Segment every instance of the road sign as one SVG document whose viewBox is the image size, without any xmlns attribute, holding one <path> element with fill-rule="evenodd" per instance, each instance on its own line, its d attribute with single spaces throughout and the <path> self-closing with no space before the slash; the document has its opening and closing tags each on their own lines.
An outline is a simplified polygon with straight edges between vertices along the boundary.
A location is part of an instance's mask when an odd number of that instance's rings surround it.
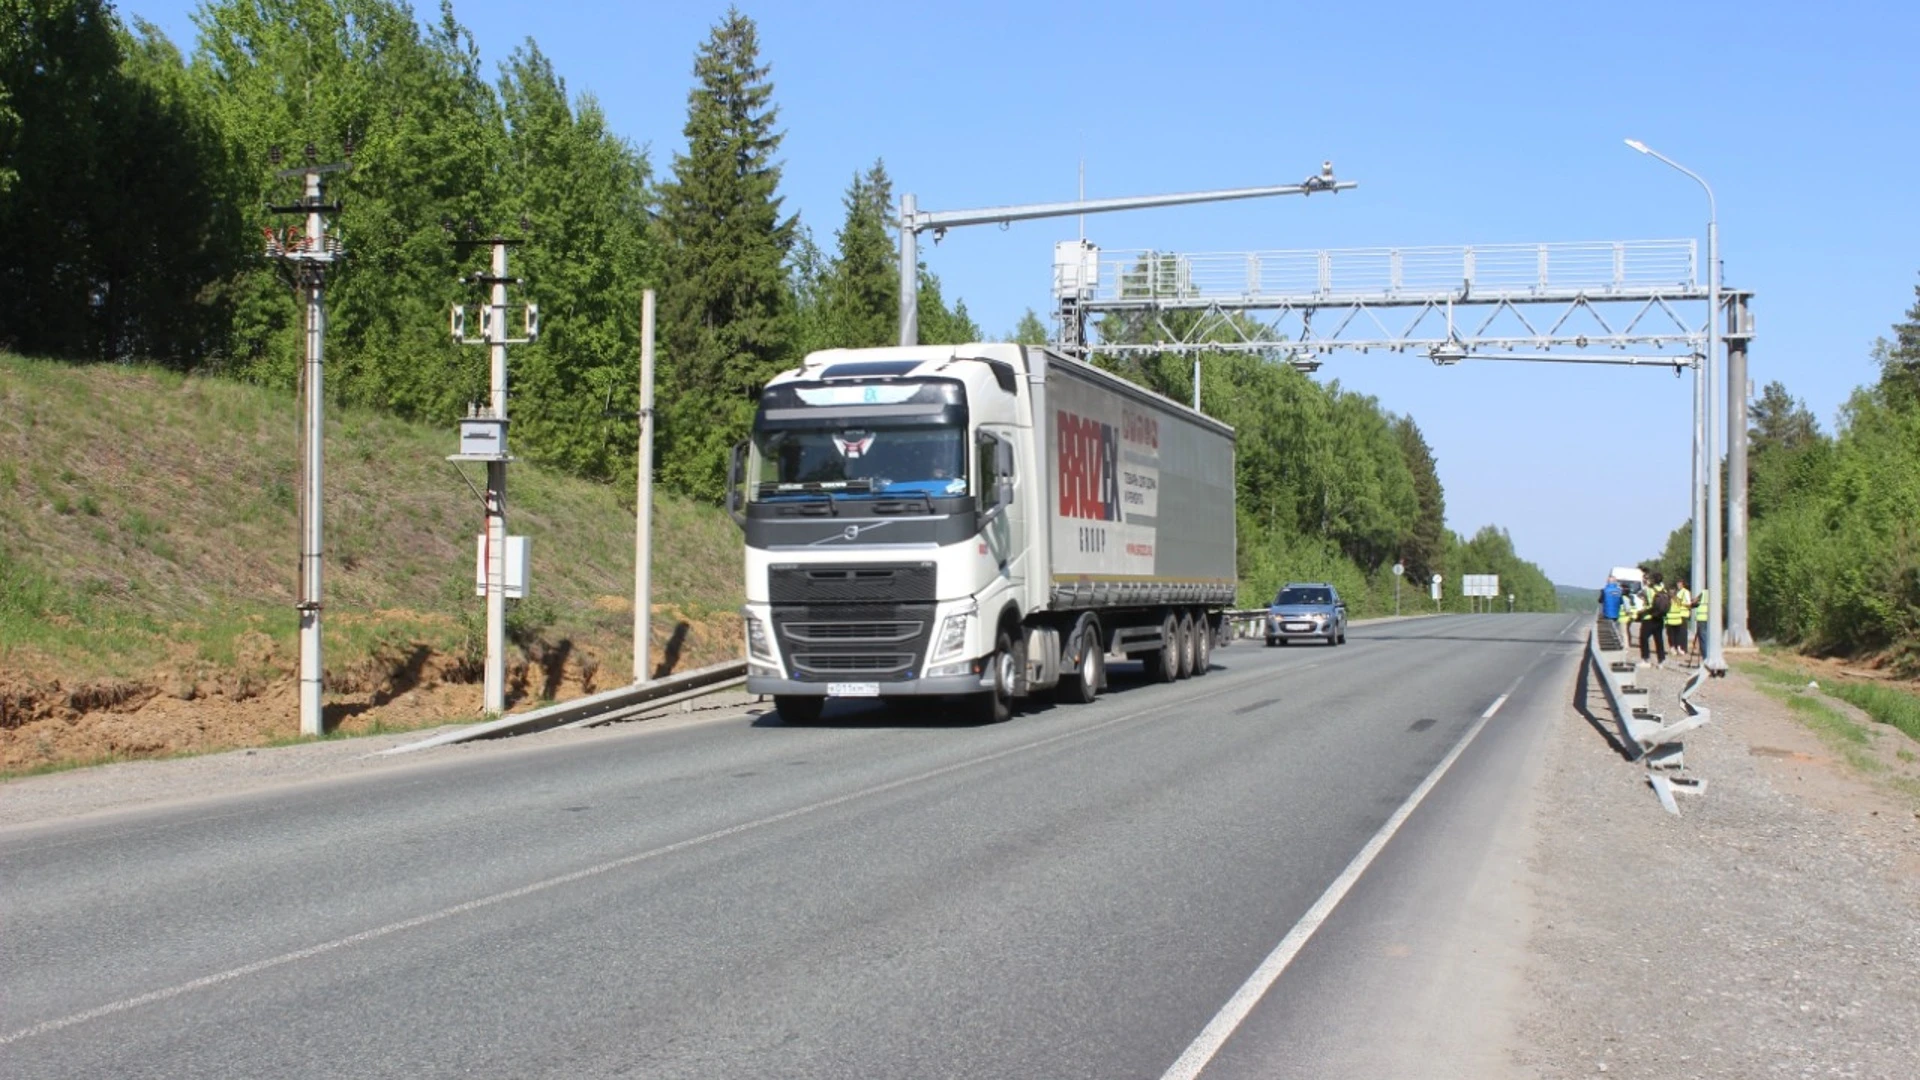
<svg viewBox="0 0 1920 1080">
<path fill-rule="evenodd" d="M 1461 587 L 1462 595 L 1473 597 L 1497 597 L 1501 593 L 1498 575 L 1477 575 L 1470 574 L 1462 576 Z"/>
<path fill-rule="evenodd" d="M 1405 568 L 1402 563 L 1396 562 L 1392 567 L 1392 572 L 1397 576 L 1403 575 L 1405 572 Z"/>
<path fill-rule="evenodd" d="M 1439 585 L 1443 580 L 1443 574 L 1436 573 L 1431 576 L 1431 582 L 1435 585 Z"/>
</svg>

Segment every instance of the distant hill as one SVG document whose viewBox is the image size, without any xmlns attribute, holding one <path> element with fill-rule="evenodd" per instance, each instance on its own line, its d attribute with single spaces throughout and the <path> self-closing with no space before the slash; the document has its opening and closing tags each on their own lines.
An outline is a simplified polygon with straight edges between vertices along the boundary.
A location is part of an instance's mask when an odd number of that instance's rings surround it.
<svg viewBox="0 0 1920 1080">
<path fill-rule="evenodd" d="M 125 366 L 72 366 L 0 354 L 0 773 L 62 762 L 253 744 L 296 734 L 297 413 L 292 395 L 236 382 Z M 472 587 L 481 502 L 445 456 L 454 449 L 454 429 L 410 424 L 370 410 L 332 407 L 326 436 L 325 641 L 329 724 L 347 730 L 408 726 L 477 716 L 485 636 L 483 603 Z M 509 473 L 509 530 L 531 538 L 530 598 L 510 603 L 509 707 L 631 681 L 633 484 L 598 485 L 518 462 Z M 673 653 L 679 669 L 738 655 L 743 570 L 739 532 L 718 509 L 666 496 L 656 500 L 654 659 Z M 612 425 L 607 437 L 633 443 L 631 425 Z"/>
<path fill-rule="evenodd" d="M 1562 610 L 1576 612 L 1588 612 L 1596 607 L 1598 600 L 1599 586 L 1573 586 L 1555 583 L 1554 588 Z"/>
</svg>

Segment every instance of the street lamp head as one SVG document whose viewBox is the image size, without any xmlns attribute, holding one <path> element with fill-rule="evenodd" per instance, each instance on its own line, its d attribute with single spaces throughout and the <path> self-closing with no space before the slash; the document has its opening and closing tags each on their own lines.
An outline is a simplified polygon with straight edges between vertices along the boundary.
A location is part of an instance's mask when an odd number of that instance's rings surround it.
<svg viewBox="0 0 1920 1080">
<path fill-rule="evenodd" d="M 1640 140 L 1629 138 L 1624 140 L 1626 145 L 1643 154 L 1647 154 L 1651 153 L 1650 148 Z"/>
</svg>

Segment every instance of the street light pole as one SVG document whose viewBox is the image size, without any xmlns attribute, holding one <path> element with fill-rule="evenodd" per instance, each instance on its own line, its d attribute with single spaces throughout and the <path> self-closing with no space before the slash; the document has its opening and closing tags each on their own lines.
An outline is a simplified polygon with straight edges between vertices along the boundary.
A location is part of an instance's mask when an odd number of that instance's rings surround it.
<svg viewBox="0 0 1920 1080">
<path fill-rule="evenodd" d="M 1707 356 L 1696 377 L 1696 443 L 1695 467 L 1706 474 L 1705 553 L 1706 572 L 1703 580 L 1709 589 L 1709 615 L 1703 664 L 1712 674 L 1724 673 L 1722 614 L 1726 607 L 1722 577 L 1721 500 L 1714 404 L 1714 385 L 1718 364 L 1720 285 L 1716 199 L 1709 183 L 1701 176 L 1636 139 L 1626 139 L 1627 145 L 1643 154 L 1651 156 L 1691 178 L 1703 188 L 1710 202 L 1707 238 L 1708 284 Z M 1696 592 L 1703 578 L 1697 564 L 1693 579 Z M 1695 531 L 1700 532 L 1702 519 L 1696 512 Z M 1701 550 L 1696 538 L 1695 552 Z M 1700 485 L 1695 481 L 1696 497 Z"/>
<path fill-rule="evenodd" d="M 1331 162 L 1324 162 L 1320 173 L 1298 184 L 1198 192 L 997 207 L 974 210 L 928 212 L 919 210 L 916 196 L 908 192 L 901 196 L 899 343 L 903 346 L 918 345 L 917 306 L 917 234 L 932 229 L 937 240 L 948 228 L 1124 210 L 1319 192 L 1335 192 L 1356 187 L 1357 183 L 1334 180 Z"/>
</svg>

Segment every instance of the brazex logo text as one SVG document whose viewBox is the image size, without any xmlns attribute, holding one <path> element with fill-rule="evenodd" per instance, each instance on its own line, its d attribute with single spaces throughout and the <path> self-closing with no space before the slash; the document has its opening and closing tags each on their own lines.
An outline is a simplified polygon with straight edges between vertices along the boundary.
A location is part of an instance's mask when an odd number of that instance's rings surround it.
<svg viewBox="0 0 1920 1080">
<path fill-rule="evenodd" d="M 1056 416 L 1058 455 L 1059 512 L 1062 517 L 1112 521 L 1122 520 L 1119 476 L 1116 466 L 1119 449 L 1119 433 L 1114 426 L 1057 409 Z"/>
</svg>

